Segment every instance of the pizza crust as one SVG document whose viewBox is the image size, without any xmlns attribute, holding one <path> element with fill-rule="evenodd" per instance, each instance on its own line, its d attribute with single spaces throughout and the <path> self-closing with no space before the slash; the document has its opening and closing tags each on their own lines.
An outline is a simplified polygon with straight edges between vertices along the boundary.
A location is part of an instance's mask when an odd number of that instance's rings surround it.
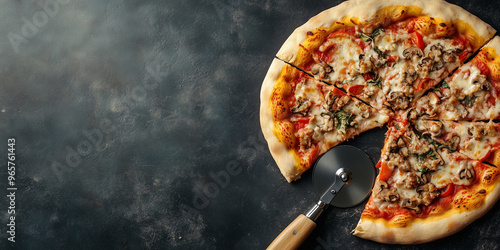
<svg viewBox="0 0 500 250">
<path fill-rule="evenodd" d="M 481 51 L 478 55 L 474 60 L 478 60 L 483 62 L 487 65 L 490 70 L 490 76 L 492 80 L 498 83 L 500 80 L 500 38 L 499 36 L 496 36 L 488 42 L 481 50 Z"/>
<path fill-rule="evenodd" d="M 285 61 L 297 65 L 297 57 L 299 52 L 300 44 L 303 44 L 307 37 L 309 32 L 321 27 L 330 28 L 336 26 L 338 30 L 348 25 L 352 26 L 356 23 L 361 22 L 364 24 L 375 24 L 385 19 L 387 23 L 397 20 L 401 17 L 401 13 L 391 13 L 387 11 L 383 13 L 376 13 L 380 10 L 386 7 L 395 6 L 399 7 L 403 10 L 407 10 L 404 15 L 408 17 L 412 16 L 423 15 L 440 18 L 445 22 L 450 22 L 456 20 L 462 20 L 471 27 L 461 27 L 467 29 L 474 28 L 473 32 L 468 35 L 476 40 L 472 42 L 476 50 L 490 39 L 496 32 L 491 26 L 457 5 L 451 4 L 441 0 L 351 0 L 324 11 L 313 17 L 303 25 L 297 28 L 284 43 L 276 56 Z M 409 10 L 406 6 L 415 6 L 418 8 Z M 339 20 L 346 25 L 338 25 Z M 468 34 L 471 31 L 467 30 Z"/>
<path fill-rule="evenodd" d="M 274 86 L 278 79 L 282 70 L 287 64 L 280 60 L 274 59 L 263 82 L 260 96 L 261 100 L 260 117 L 261 128 L 271 153 L 277 164 L 282 174 L 288 182 L 290 182 L 299 178 L 301 173 L 295 166 L 296 162 L 293 153 L 289 151 L 285 145 L 281 142 L 278 139 L 274 134 L 274 123 L 271 105 L 270 101 Z"/>
</svg>

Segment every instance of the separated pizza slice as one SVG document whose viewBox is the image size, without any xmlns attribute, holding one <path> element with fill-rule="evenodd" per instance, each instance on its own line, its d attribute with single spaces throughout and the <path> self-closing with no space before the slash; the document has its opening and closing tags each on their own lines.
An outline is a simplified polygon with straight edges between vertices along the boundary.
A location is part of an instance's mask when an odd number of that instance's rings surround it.
<svg viewBox="0 0 500 250">
<path fill-rule="evenodd" d="M 500 37 L 496 36 L 487 44 L 483 47 L 480 51 L 471 61 L 457 69 L 452 76 L 448 77 L 438 86 L 417 101 L 409 115 L 412 119 L 421 116 L 431 119 L 450 120 L 487 120 L 500 118 L 500 104 L 499 100 L 500 96 Z"/>
<path fill-rule="evenodd" d="M 285 178 L 289 182 L 299 178 L 314 162 L 318 157 L 334 146 L 370 129 L 381 126 L 389 120 L 389 114 L 375 110 L 369 106 L 349 96 L 337 88 L 310 77 L 303 72 L 279 60 L 275 59 L 272 64 L 263 84 L 261 92 L 261 126 L 273 157 Z"/>
<path fill-rule="evenodd" d="M 495 204 L 500 195 L 500 169 L 472 159 L 457 151 L 452 151 L 445 147 L 441 147 L 423 136 L 410 125 L 406 120 L 394 122 L 390 125 L 382 152 L 381 161 L 377 165 L 380 170 L 371 196 L 354 231 L 354 235 L 364 238 L 384 243 L 397 244 L 414 244 L 432 241 L 452 234 L 460 230 L 481 216 Z"/>
<path fill-rule="evenodd" d="M 471 159 L 482 161 L 487 160 L 490 155 L 495 153 L 500 147 L 500 124 L 491 122 L 484 122 L 462 121 L 455 122 L 451 121 L 442 121 L 422 119 L 419 119 L 413 122 L 416 133 L 418 133 L 426 140 L 437 148 L 444 148 L 453 151 L 457 151 L 465 155 Z"/>
<path fill-rule="evenodd" d="M 312 18 L 305 24 L 295 30 L 278 53 L 277 57 L 288 62 L 309 73 L 317 79 L 333 84 L 376 108 L 381 109 L 388 105 L 395 109 L 405 109 L 426 91 L 431 88 L 450 73 L 475 51 L 492 37 L 495 31 L 488 25 L 461 8 L 443 1 L 398 1 L 394 0 L 386 1 L 369 0 L 371 1 L 347 1 Z"/>
</svg>

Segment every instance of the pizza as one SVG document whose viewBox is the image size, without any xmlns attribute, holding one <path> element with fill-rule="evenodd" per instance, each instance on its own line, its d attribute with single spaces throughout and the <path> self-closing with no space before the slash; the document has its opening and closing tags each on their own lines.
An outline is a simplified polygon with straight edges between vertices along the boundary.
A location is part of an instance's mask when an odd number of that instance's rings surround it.
<svg viewBox="0 0 500 250">
<path fill-rule="evenodd" d="M 500 58 L 496 57 L 496 48 L 500 48 L 500 37 L 496 36 L 489 43 L 485 45 L 473 59 L 459 68 L 431 91 L 417 101 L 411 111 L 413 117 L 424 116 L 431 119 L 448 120 L 491 120 L 500 118 L 500 102 L 497 102 L 500 92 Z M 436 105 L 438 101 L 441 105 Z"/>
<path fill-rule="evenodd" d="M 354 231 L 354 235 L 383 243 L 400 244 L 413 244 L 426 242 L 442 238 L 460 230 L 487 212 L 500 197 L 500 124 L 496 122 L 500 115 L 500 38 L 494 36 L 496 31 L 490 26 L 458 6 L 439 0 L 421 0 L 355 1 L 351 0 L 320 13 L 295 30 L 285 42 L 274 59 L 262 84 L 260 116 L 261 127 L 271 153 L 282 174 L 288 182 L 296 181 L 323 154 L 333 147 L 371 129 L 384 126 L 388 129 L 377 167 L 379 171 L 369 200 Z"/>
</svg>

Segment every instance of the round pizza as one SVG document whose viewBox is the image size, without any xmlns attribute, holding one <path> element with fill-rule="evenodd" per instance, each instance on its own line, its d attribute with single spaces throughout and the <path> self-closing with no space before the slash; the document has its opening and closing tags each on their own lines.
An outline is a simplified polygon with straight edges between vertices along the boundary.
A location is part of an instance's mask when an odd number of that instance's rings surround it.
<svg viewBox="0 0 500 250">
<path fill-rule="evenodd" d="M 490 26 L 458 6 L 439 0 L 375 0 L 357 1 L 351 0 L 318 14 L 293 32 L 276 55 L 262 85 L 260 118 L 262 130 L 272 155 L 285 179 L 289 182 L 297 179 L 323 154 L 333 147 L 365 131 L 385 125 L 388 129 L 378 165 L 379 172 L 369 200 L 353 235 L 383 243 L 400 244 L 415 244 L 439 239 L 460 230 L 487 212 L 500 197 L 500 150 L 500 124 L 495 121 L 500 118 L 500 37 L 494 36 L 496 31 Z"/>
</svg>

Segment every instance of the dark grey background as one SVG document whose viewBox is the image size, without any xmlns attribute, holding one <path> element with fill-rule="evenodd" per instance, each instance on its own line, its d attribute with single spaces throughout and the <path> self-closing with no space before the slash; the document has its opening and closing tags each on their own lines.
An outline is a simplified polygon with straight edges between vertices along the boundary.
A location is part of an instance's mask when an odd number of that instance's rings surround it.
<svg viewBox="0 0 500 250">
<path fill-rule="evenodd" d="M 309 172 L 293 184 L 286 183 L 276 167 L 261 133 L 259 122 L 260 86 L 274 55 L 293 30 L 321 11 L 336 5 L 342 1 L 262 1 L 250 0 L 228 1 L 190 0 L 186 1 L 46 0 L 0 0 L 0 214 L 0 248 L 35 249 L 264 249 L 284 227 L 317 200 Z M 302 249 L 353 248 L 395 248 L 350 236 L 363 210 L 363 204 L 349 209 L 331 208 L 320 220 L 316 229 L 305 243 Z M 496 205 L 489 213 L 462 231 L 450 237 L 424 245 L 402 247 L 408 249 L 435 247 L 495 249 L 500 245 L 500 206 Z M 7 138 L 16 139 L 16 244 L 8 241 Z M 450 1 L 458 4 L 499 30 L 499 1 Z M 377 162 L 386 129 L 376 129 L 355 138 L 350 143 L 362 148 Z"/>
</svg>

